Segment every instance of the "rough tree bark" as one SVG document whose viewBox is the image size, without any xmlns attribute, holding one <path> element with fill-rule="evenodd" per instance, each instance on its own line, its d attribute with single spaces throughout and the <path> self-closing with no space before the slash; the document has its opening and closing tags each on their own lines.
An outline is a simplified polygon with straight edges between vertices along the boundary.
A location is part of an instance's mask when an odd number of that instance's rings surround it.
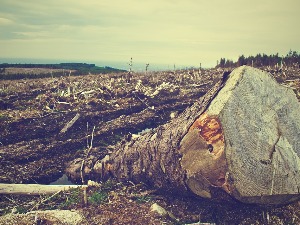
<svg viewBox="0 0 300 225">
<path fill-rule="evenodd" d="M 109 161 L 103 161 L 100 166 L 95 165 L 95 171 L 104 175 L 108 173 L 121 180 L 143 181 L 163 190 L 182 192 L 191 192 L 201 197 L 212 198 L 221 190 L 238 200 L 247 203 L 270 204 L 283 204 L 299 199 L 300 179 L 300 119 L 299 115 L 300 105 L 293 91 L 277 83 L 270 74 L 248 66 L 244 66 L 236 69 L 222 80 L 202 98 L 198 100 L 189 108 L 168 123 L 135 139 L 125 140 L 116 145 Z"/>
</svg>

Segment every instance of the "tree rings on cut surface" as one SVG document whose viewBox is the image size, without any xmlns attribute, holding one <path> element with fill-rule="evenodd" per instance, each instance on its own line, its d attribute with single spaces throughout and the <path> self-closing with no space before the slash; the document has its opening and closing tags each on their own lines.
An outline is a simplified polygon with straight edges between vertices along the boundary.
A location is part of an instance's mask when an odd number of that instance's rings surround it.
<svg viewBox="0 0 300 225">
<path fill-rule="evenodd" d="M 181 165 L 186 171 L 186 182 L 191 191 L 203 197 L 211 197 L 210 187 L 220 187 L 236 199 L 248 203 L 271 204 L 284 204 L 299 199 L 300 181 L 300 119 L 299 115 L 300 105 L 293 91 L 277 83 L 271 74 L 248 66 L 244 66 L 236 69 L 230 74 L 224 86 L 212 100 L 202 115 L 196 119 L 181 142 L 179 150 L 182 154 Z"/>
</svg>

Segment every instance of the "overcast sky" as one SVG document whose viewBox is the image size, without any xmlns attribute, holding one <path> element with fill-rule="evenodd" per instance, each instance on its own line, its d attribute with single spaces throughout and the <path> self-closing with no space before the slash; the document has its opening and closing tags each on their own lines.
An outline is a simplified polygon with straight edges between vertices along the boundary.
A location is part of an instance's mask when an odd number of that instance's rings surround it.
<svg viewBox="0 0 300 225">
<path fill-rule="evenodd" d="M 235 60 L 242 54 L 247 56 L 262 53 L 272 54 L 277 52 L 285 55 L 290 49 L 300 52 L 300 0 L 294 0 L 162 0 L 53 0 L 49 1 L 33 0 L 0 0 L 0 58 L 30 58 L 93 62 L 111 61 L 128 62 L 132 56 L 134 62 L 150 63 L 150 65 L 161 64 L 196 66 L 201 62 L 204 67 L 215 66 L 218 59 L 223 57 Z"/>
</svg>

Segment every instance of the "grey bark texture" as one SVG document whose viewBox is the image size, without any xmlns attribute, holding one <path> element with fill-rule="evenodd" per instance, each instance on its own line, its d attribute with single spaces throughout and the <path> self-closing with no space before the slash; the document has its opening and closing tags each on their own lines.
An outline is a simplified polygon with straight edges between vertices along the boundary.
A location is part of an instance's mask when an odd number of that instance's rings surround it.
<svg viewBox="0 0 300 225">
<path fill-rule="evenodd" d="M 223 193 L 245 203 L 272 204 L 284 204 L 299 199 L 300 179 L 300 105 L 292 90 L 278 84 L 271 74 L 248 66 L 243 66 L 236 69 L 213 87 L 206 95 L 199 99 L 189 108 L 166 124 L 135 139 L 120 142 L 115 148 L 108 162 L 103 163 L 102 175 L 108 172 L 120 180 L 142 181 L 167 191 L 174 191 L 182 193 L 192 193 L 205 198 L 217 198 L 219 193 Z"/>
</svg>

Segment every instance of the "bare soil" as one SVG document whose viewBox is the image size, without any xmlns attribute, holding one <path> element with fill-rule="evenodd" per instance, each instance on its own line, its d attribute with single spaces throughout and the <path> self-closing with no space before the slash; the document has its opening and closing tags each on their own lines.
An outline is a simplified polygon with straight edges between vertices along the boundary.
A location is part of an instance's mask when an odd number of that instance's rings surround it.
<svg viewBox="0 0 300 225">
<path fill-rule="evenodd" d="M 222 76 L 224 70 L 220 69 L 212 70 L 192 70 L 139 73 L 128 74 L 126 73 L 38 79 L 6 80 L 0 81 L 0 183 L 41 183 L 48 184 L 62 176 L 69 162 L 85 154 L 85 150 L 92 145 L 91 152 L 95 159 L 103 158 L 110 150 L 109 146 L 116 143 L 129 133 L 135 134 L 144 130 L 153 128 L 170 120 L 173 115 L 181 112 L 198 98 L 205 94 Z M 207 222 L 221 224 L 300 224 L 300 202 L 289 205 L 275 207 L 251 205 L 245 205 L 238 202 L 214 202 L 190 196 L 180 196 L 169 193 L 160 193 L 143 184 L 121 183 L 115 182 L 107 191 L 107 201 L 96 204 L 85 206 L 79 201 L 74 204 L 64 205 L 58 200 L 51 200 L 37 208 L 42 209 L 53 208 L 79 209 L 87 220 L 87 224 L 166 224 Z M 12 196 L 0 195 L 0 214 L 4 214 L 19 206 L 27 212 L 41 199 L 36 197 Z M 300 68 L 287 68 L 283 70 L 264 68 L 272 73 L 277 80 L 285 85 L 292 87 L 299 99 L 300 89 Z M 150 207 L 155 201 L 167 210 L 173 213 L 178 220 L 177 222 L 169 218 L 163 218 L 154 213 L 150 213 Z M 79 113 L 79 119 L 65 132 L 61 131 L 75 116 Z M 90 189 L 90 197 L 96 191 Z M 63 199 L 65 195 L 59 196 Z"/>
</svg>

